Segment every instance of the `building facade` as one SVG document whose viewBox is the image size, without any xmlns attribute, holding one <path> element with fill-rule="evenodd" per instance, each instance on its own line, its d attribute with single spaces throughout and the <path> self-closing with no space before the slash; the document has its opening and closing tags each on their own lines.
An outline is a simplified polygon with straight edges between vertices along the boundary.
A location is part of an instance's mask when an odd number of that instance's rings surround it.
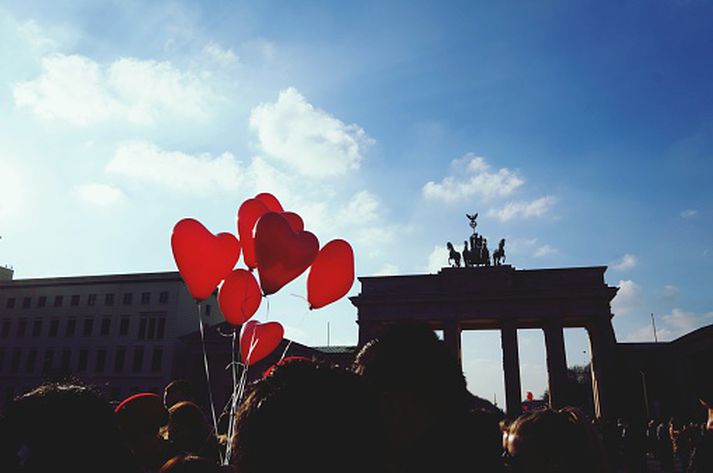
<svg viewBox="0 0 713 473">
<path fill-rule="evenodd" d="M 182 337 L 198 328 L 197 308 L 178 272 L 149 273 L 31 279 L 0 280 L 0 405 L 45 381 L 72 377 L 102 388 L 107 396 L 115 400 L 140 391 L 159 392 L 181 369 L 172 362 Z M 201 304 L 202 319 L 208 325 L 222 321 L 216 298 L 212 297 Z"/>
</svg>

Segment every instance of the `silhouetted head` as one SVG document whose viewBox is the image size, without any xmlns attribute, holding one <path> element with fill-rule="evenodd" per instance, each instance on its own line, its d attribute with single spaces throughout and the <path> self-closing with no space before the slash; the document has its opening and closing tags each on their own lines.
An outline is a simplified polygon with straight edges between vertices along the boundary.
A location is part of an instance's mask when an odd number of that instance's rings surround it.
<svg viewBox="0 0 713 473">
<path fill-rule="evenodd" d="M 565 408 L 557 411 L 547 409 L 530 412 L 522 415 L 510 424 L 504 434 L 503 440 L 506 462 L 509 470 L 515 472 L 540 473 L 600 473 L 606 470 L 603 450 L 596 433 L 584 414 L 574 408 Z"/>
<path fill-rule="evenodd" d="M 362 376 L 373 390 L 379 394 L 391 441 L 397 446 L 409 444 L 415 439 L 439 424 L 453 417 L 464 415 L 469 409 L 469 396 L 462 371 L 455 358 L 428 326 L 415 324 L 406 324 L 391 328 L 382 336 L 367 343 L 358 353 L 353 370 Z"/>
<path fill-rule="evenodd" d="M 120 473 L 134 471 L 129 452 L 117 428 L 113 412 L 109 404 L 90 388 L 74 384 L 46 384 L 12 401 L 0 418 L 0 470 L 4 473 L 24 472 L 28 473 L 65 472 L 81 473 L 110 472 Z"/>
<path fill-rule="evenodd" d="M 190 382 L 182 379 L 178 379 L 170 382 L 164 389 L 164 393 L 163 398 L 165 407 L 169 409 L 176 403 L 183 401 L 195 402 L 194 390 Z"/>
<path fill-rule="evenodd" d="M 237 415 L 233 462 L 240 473 L 283 473 L 287 471 L 331 472 L 336 470 L 350 472 L 378 471 L 382 469 L 382 457 L 379 453 L 383 443 L 376 403 L 359 377 L 342 369 L 298 358 L 286 364 L 276 366 L 269 375 L 251 385 Z"/>
<path fill-rule="evenodd" d="M 200 407 L 193 403 L 186 401 L 182 401 L 172 406 L 169 410 L 169 419 L 167 429 L 168 440 L 180 451 L 187 453 L 199 454 L 204 451 L 213 434 L 212 429 Z"/>
<path fill-rule="evenodd" d="M 159 473 L 221 473 L 221 467 L 214 461 L 194 455 L 180 455 L 170 459 L 163 465 L 159 471 Z"/>
</svg>

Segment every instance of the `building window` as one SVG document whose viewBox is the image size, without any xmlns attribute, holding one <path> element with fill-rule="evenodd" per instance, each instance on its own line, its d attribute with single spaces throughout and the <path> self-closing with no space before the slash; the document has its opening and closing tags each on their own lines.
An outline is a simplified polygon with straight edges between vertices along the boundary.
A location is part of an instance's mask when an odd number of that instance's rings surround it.
<svg viewBox="0 0 713 473">
<path fill-rule="evenodd" d="M 125 293 L 123 296 L 123 304 L 126 305 L 131 305 L 132 303 L 132 298 L 133 294 L 131 293 Z"/>
<path fill-rule="evenodd" d="M 163 353 L 161 348 L 157 347 L 153 349 L 151 367 L 152 372 L 159 372 L 161 369 L 162 361 L 162 357 Z"/>
<path fill-rule="evenodd" d="M 59 324 L 59 320 L 57 319 L 52 319 L 50 322 L 49 331 L 48 336 L 52 337 L 56 337 L 58 334 Z"/>
<path fill-rule="evenodd" d="M 168 295 L 169 295 L 168 291 L 161 291 L 159 295 L 159 303 L 163 304 L 168 303 Z"/>
<path fill-rule="evenodd" d="M 147 338 L 152 341 L 155 337 L 156 331 L 156 317 L 152 317 L 148 319 L 148 323 Z"/>
<path fill-rule="evenodd" d="M 6 304 L 6 308 L 11 309 L 12 309 L 15 307 L 15 303 L 16 299 L 13 297 L 11 297 L 7 299 Z"/>
<path fill-rule="evenodd" d="M 142 340 L 146 338 L 147 318 L 143 316 L 140 320 L 139 330 L 138 335 L 138 340 Z"/>
<path fill-rule="evenodd" d="M 105 297 L 105 305 L 109 306 L 113 306 L 114 304 L 114 294 L 106 294 Z"/>
<path fill-rule="evenodd" d="M 122 316 L 120 320 L 119 335 L 122 336 L 127 336 L 129 332 L 130 324 L 130 320 L 128 316 Z"/>
<path fill-rule="evenodd" d="M 47 298 L 46 296 L 40 296 L 38 299 L 38 306 L 39 308 L 43 308 L 46 306 Z"/>
<path fill-rule="evenodd" d="M 165 317 L 160 317 L 158 320 L 158 324 L 156 336 L 156 339 L 160 340 L 164 338 L 165 332 L 165 321 L 166 323 Z"/>
<path fill-rule="evenodd" d="M 54 299 L 54 307 L 61 307 L 63 303 L 63 296 L 61 295 L 57 295 Z"/>
<path fill-rule="evenodd" d="M 21 361 L 21 352 L 19 349 L 15 349 L 13 352 L 11 360 L 11 372 L 12 374 L 16 374 L 18 373 Z"/>
<path fill-rule="evenodd" d="M 141 304 L 150 304 L 151 293 L 149 292 L 145 292 L 141 294 Z"/>
<path fill-rule="evenodd" d="M 50 349 L 49 349 L 45 351 L 43 363 L 43 372 L 47 372 L 51 370 L 53 366 L 54 356 L 54 351 Z"/>
<path fill-rule="evenodd" d="M 87 302 L 89 306 L 94 306 L 96 303 L 97 294 L 89 294 L 88 296 L 88 300 Z"/>
<path fill-rule="evenodd" d="M 104 372 L 106 363 L 107 351 L 104 349 L 99 349 L 97 352 L 95 370 L 96 372 L 100 373 Z"/>
<path fill-rule="evenodd" d="M 22 303 L 22 307 L 23 309 L 27 309 L 30 308 L 31 304 L 31 297 L 24 297 Z"/>
<path fill-rule="evenodd" d="M 42 321 L 41 319 L 37 319 L 33 321 L 32 334 L 33 337 L 38 337 L 41 335 L 42 327 Z"/>
<path fill-rule="evenodd" d="M 86 371 L 88 364 L 88 349 L 84 348 L 82 348 L 79 352 L 79 357 L 77 369 L 79 372 Z"/>
<path fill-rule="evenodd" d="M 0 350 L 0 372 L 1 374 L 4 368 L 5 351 L 1 349 Z"/>
<path fill-rule="evenodd" d="M 101 323 L 100 332 L 101 336 L 106 336 L 110 335 L 111 319 L 109 318 L 103 318 Z"/>
<path fill-rule="evenodd" d="M 37 351 L 36 349 L 32 349 L 28 352 L 28 356 L 26 362 L 26 371 L 29 373 L 33 373 L 35 369 L 37 357 Z"/>
<path fill-rule="evenodd" d="M 116 350 L 114 362 L 114 372 L 119 373 L 123 371 L 126 357 L 126 347 L 118 347 Z"/>
<path fill-rule="evenodd" d="M 94 320 L 90 318 L 84 320 L 83 325 L 83 336 L 88 337 L 88 336 L 92 336 L 93 328 L 93 324 Z"/>
<path fill-rule="evenodd" d="M 71 361 L 71 350 L 69 349 L 64 349 L 62 353 L 61 366 L 62 371 L 66 373 L 70 371 Z"/>
<path fill-rule="evenodd" d="M 75 318 L 71 318 L 67 320 L 65 330 L 65 336 L 74 336 L 76 332 L 76 324 L 77 322 Z"/>
<path fill-rule="evenodd" d="M 6 319 L 2 321 L 2 325 L 0 329 L 0 338 L 8 338 L 11 328 L 11 321 L 10 319 Z"/>
<path fill-rule="evenodd" d="M 143 347 L 136 347 L 134 350 L 134 355 L 133 359 L 132 368 L 133 372 L 140 372 L 143 367 L 143 362 L 144 352 Z"/>
<path fill-rule="evenodd" d="M 70 301 L 70 305 L 75 307 L 80 305 L 80 295 L 75 295 L 77 294 L 73 295 L 72 294 Z"/>
<path fill-rule="evenodd" d="M 205 315 L 206 317 L 210 317 L 212 312 L 212 308 L 211 304 L 206 304 L 205 307 Z"/>
<path fill-rule="evenodd" d="M 19 319 L 18 323 L 17 336 L 19 337 L 23 337 L 26 335 L 27 325 L 27 319 Z"/>
</svg>

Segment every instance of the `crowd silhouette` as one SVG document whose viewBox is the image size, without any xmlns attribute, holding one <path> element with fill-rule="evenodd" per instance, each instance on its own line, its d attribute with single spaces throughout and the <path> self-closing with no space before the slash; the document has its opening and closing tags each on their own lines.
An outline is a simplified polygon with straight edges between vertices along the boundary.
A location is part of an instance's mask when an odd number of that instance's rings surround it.
<svg viewBox="0 0 713 473">
<path fill-rule="evenodd" d="M 0 472 L 147 473 L 282 473 L 290 471 L 329 472 L 428 472 L 445 471 L 561 473 L 645 472 L 652 463 L 663 472 L 713 473 L 713 385 L 708 377 L 700 381 L 699 400 L 708 413 L 708 423 L 695 423 L 674 418 L 668 421 L 597 423 L 575 407 L 536 410 L 512 419 L 475 407 L 460 367 L 437 336 L 427 327 L 405 324 L 364 345 L 351 368 L 300 358 L 284 359 L 248 386 L 236 415 L 234 437 L 217 436 L 203 409 L 196 403 L 195 388 L 185 381 L 175 380 L 165 387 L 163 398 L 153 393 L 138 393 L 113 406 L 92 388 L 73 382 L 44 384 L 10 402 L 0 414 Z M 227 451 L 232 451 L 231 458 L 223 461 Z"/>
</svg>

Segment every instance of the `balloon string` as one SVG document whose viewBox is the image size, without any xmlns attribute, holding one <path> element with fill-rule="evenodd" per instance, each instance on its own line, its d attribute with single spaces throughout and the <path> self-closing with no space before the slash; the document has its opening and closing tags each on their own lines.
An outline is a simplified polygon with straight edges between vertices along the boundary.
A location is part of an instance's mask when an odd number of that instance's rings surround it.
<svg viewBox="0 0 713 473">
<path fill-rule="evenodd" d="M 265 320 L 268 321 L 269 321 L 270 311 L 270 299 L 267 297 L 265 297 L 266 301 L 266 313 Z"/>
<path fill-rule="evenodd" d="M 234 389 L 231 398 L 231 405 L 229 421 L 228 436 L 226 451 L 226 456 L 222 461 L 223 465 L 228 465 L 232 454 L 233 439 L 237 406 L 241 403 L 247 382 L 247 377 L 249 364 L 253 351 L 259 342 L 255 338 L 256 330 L 252 331 L 248 353 L 244 362 L 240 380 L 235 384 L 235 377 L 233 378 L 234 382 Z M 233 357 L 231 364 L 234 370 L 238 363 L 234 359 L 235 350 L 234 337 L 233 342 Z"/>
<path fill-rule="evenodd" d="M 288 340 L 288 342 L 285 349 L 282 354 L 278 363 L 282 361 L 285 357 L 292 343 L 292 340 Z"/>
<path fill-rule="evenodd" d="M 235 358 L 236 332 L 234 329 L 231 340 L 231 366 L 233 385 L 233 391 L 231 397 L 231 405 L 229 417 L 229 422 L 227 436 L 226 456 L 223 460 L 223 465 L 227 466 L 232 455 L 232 441 L 234 430 L 234 421 L 236 405 L 235 398 L 236 400 L 238 386 L 237 373 L 237 366 Z"/>
<path fill-rule="evenodd" d="M 309 302 L 307 298 L 299 294 L 291 293 L 288 295 L 295 297 L 296 297 L 305 301 L 305 302 Z"/>
<path fill-rule="evenodd" d="M 216 414 L 210 378 L 210 373 L 207 353 L 205 341 L 205 333 L 201 315 L 202 315 L 201 311 L 202 305 L 199 300 L 196 305 L 199 324 L 199 328 L 201 339 L 201 343 L 203 355 L 204 366 L 206 377 L 209 401 L 212 417 L 214 431 L 216 436 L 218 436 L 218 427 Z"/>
</svg>

